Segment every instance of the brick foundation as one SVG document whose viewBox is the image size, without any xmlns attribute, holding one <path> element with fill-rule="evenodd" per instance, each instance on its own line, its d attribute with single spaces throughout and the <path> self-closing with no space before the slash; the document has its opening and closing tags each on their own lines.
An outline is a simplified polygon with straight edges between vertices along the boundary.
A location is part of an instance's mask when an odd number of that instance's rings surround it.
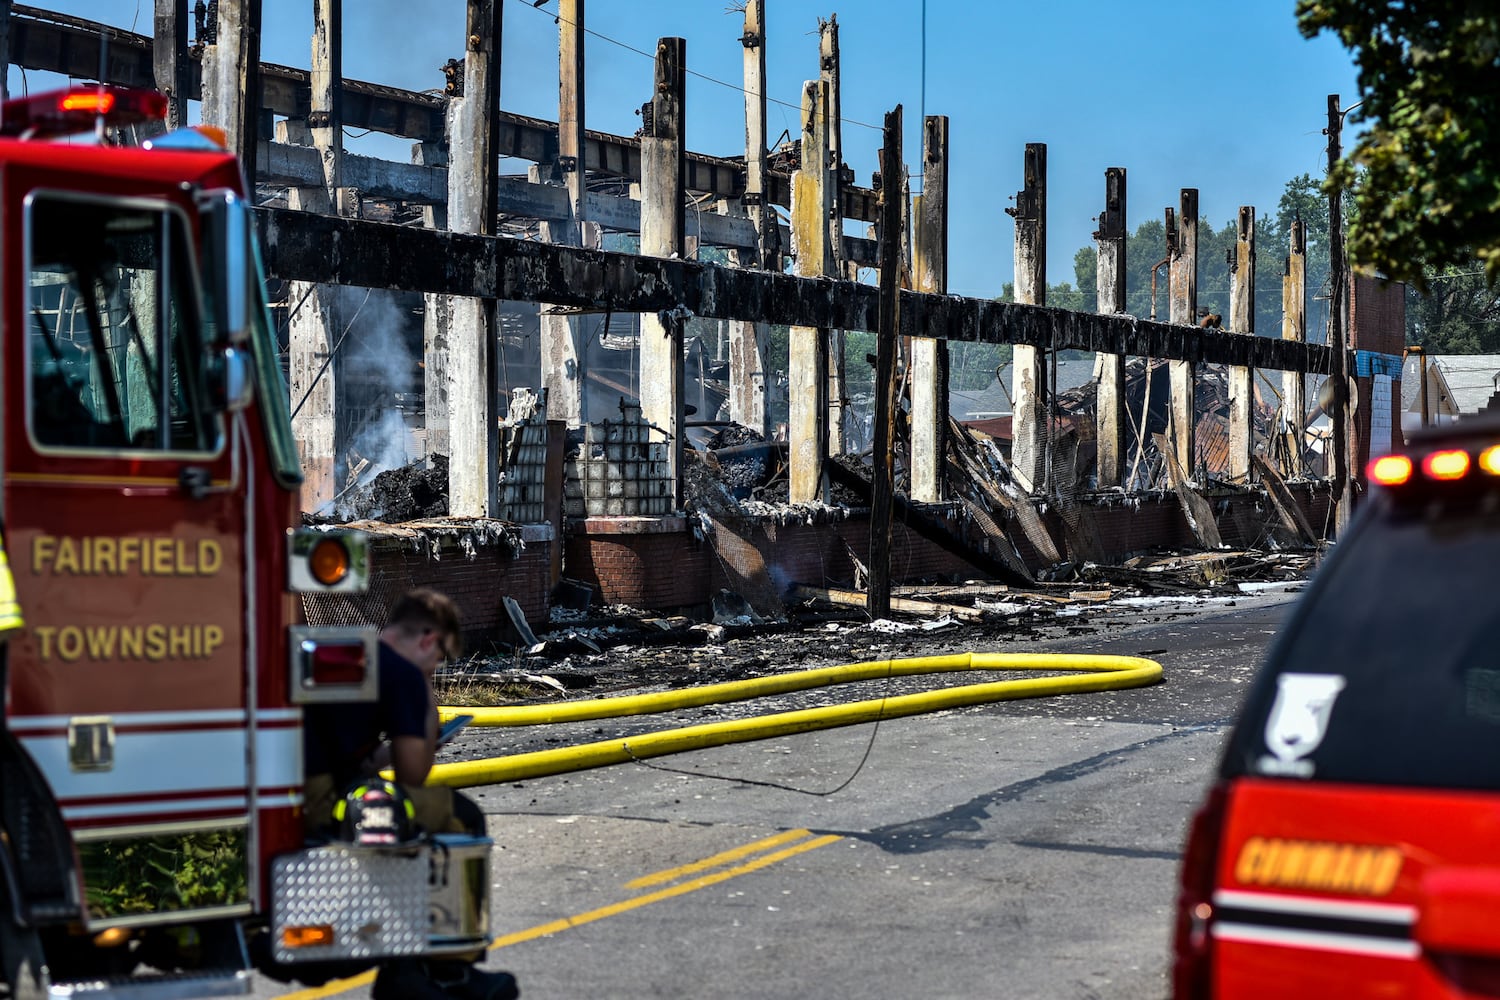
<svg viewBox="0 0 1500 1000">
<path fill-rule="evenodd" d="M 463 622 L 465 647 L 478 651 L 504 631 L 508 623 L 501 601 L 506 595 L 515 599 L 533 624 L 547 621 L 553 541 L 550 524 L 519 528 L 524 548 L 516 555 L 507 540 L 486 541 L 478 531 L 455 536 L 445 531 L 403 525 L 390 527 L 389 532 L 371 533 L 371 574 L 369 590 L 361 595 L 306 596 L 302 605 L 309 625 L 381 625 L 389 608 L 404 591 L 418 587 L 430 587 L 446 594 L 456 602 Z"/>
</svg>

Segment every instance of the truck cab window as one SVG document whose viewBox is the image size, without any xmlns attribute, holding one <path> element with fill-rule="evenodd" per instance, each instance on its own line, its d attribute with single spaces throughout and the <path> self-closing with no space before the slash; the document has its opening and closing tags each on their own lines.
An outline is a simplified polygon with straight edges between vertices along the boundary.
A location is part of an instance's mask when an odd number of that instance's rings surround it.
<svg viewBox="0 0 1500 1000">
<path fill-rule="evenodd" d="M 204 408 L 199 380 L 199 356 L 193 276 L 182 217 L 172 211 L 143 204 L 38 194 L 28 199 L 28 351 L 30 371 L 29 421 L 34 439 L 43 447 L 138 451 L 209 452 L 217 448 L 216 423 Z"/>
</svg>

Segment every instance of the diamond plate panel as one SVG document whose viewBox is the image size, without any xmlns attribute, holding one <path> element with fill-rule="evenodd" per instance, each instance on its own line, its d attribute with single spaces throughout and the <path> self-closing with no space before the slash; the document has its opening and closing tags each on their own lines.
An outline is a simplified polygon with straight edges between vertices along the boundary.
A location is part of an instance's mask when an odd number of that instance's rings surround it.
<svg viewBox="0 0 1500 1000">
<path fill-rule="evenodd" d="M 376 957 L 419 954 L 426 949 L 429 923 L 428 853 L 424 849 L 408 855 L 329 846 L 316 848 L 275 859 L 272 871 L 273 916 L 272 929 L 277 961 L 287 963 L 332 959 Z M 335 929 L 331 945 L 290 949 L 283 946 L 284 928 L 327 924 Z"/>
</svg>

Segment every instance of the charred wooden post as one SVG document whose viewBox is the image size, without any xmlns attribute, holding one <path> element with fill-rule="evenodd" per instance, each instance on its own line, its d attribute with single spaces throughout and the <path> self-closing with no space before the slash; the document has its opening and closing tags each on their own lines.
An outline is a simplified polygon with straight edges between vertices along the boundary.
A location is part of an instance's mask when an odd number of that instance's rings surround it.
<svg viewBox="0 0 1500 1000">
<path fill-rule="evenodd" d="M 166 126 L 170 130 L 186 126 L 189 97 L 196 96 L 191 90 L 191 63 L 188 56 L 188 8 L 177 0 L 155 0 L 153 44 L 153 72 L 156 88 L 168 98 Z M 9 22 L 9 0 L 0 6 L 0 16 Z"/>
<path fill-rule="evenodd" d="M 1169 266 L 1169 323 L 1190 326 L 1197 320 L 1198 190 L 1182 188 L 1177 222 L 1177 238 Z M 1190 481 L 1197 473 L 1195 442 L 1195 362 L 1191 360 L 1173 360 L 1169 365 L 1171 391 L 1170 424 L 1177 462 Z"/>
<path fill-rule="evenodd" d="M 914 500 L 932 502 L 941 501 L 948 408 L 948 343 L 935 336 L 916 336 L 911 340 L 911 495 Z M 918 291 L 939 294 L 947 293 L 949 119 L 945 116 L 927 116 L 924 123 L 923 189 L 914 206 L 914 283 Z M 936 335 L 943 331 L 922 331 Z"/>
<path fill-rule="evenodd" d="M 1289 253 L 1286 259 L 1282 289 L 1282 339 L 1302 344 L 1306 342 L 1306 229 L 1302 220 L 1298 218 L 1292 222 Z M 1306 475 L 1303 459 L 1303 433 L 1307 409 L 1304 371 L 1283 371 L 1283 431 L 1289 443 L 1283 475 L 1289 479 Z"/>
<path fill-rule="evenodd" d="M 1241 205 L 1238 213 L 1236 242 L 1231 261 L 1231 283 L 1229 329 L 1233 332 L 1250 335 L 1255 333 L 1255 296 L 1256 274 L 1255 247 L 1255 208 Z M 1228 474 L 1231 481 L 1249 484 L 1251 477 L 1253 444 L 1254 370 L 1244 366 L 1232 366 L 1229 372 L 1229 401 L 1230 409 Z"/>
<path fill-rule="evenodd" d="M 544 222 L 543 237 L 551 242 L 577 247 L 583 244 L 583 226 L 586 219 L 586 175 L 584 155 L 585 106 L 584 68 L 585 54 L 584 36 L 585 0 L 560 0 L 558 13 L 560 90 L 557 167 L 567 191 L 565 218 Z M 583 395 L 585 357 L 578 315 L 559 313 L 544 306 L 540 312 L 541 382 L 547 392 L 548 418 L 565 421 L 569 427 L 577 427 L 586 420 Z"/>
<path fill-rule="evenodd" d="M 1105 171 L 1106 190 L 1105 207 L 1099 218 L 1099 228 L 1096 232 L 1096 311 L 1106 315 L 1126 312 L 1126 256 L 1127 252 L 1126 207 L 1126 169 L 1112 166 Z M 1100 489 L 1119 487 L 1123 482 L 1126 450 L 1125 427 L 1124 355 L 1099 353 L 1096 407 L 1096 454 L 1097 484 Z"/>
<path fill-rule="evenodd" d="M 746 0 L 743 31 L 746 138 L 745 186 L 741 201 L 756 233 L 754 245 L 746 250 L 731 250 L 731 262 L 745 267 L 779 269 L 781 257 L 778 246 L 776 217 L 767 200 L 766 98 L 765 94 L 766 62 L 765 0 Z M 764 434 L 767 430 L 767 371 L 766 354 L 767 326 L 752 321 L 734 320 L 729 322 L 730 419 Z"/>
<path fill-rule="evenodd" d="M 1015 205 L 1005 209 L 1015 220 L 1015 301 L 1022 304 L 1045 305 L 1046 279 L 1046 144 L 1029 142 L 1025 148 L 1023 189 L 1015 196 Z M 1013 386 L 1012 390 L 1013 434 L 1012 467 L 1028 490 L 1035 491 L 1045 486 L 1045 454 L 1047 446 L 1044 407 L 1047 391 L 1042 351 L 1033 346 L 1017 344 L 1013 350 Z"/>
<path fill-rule="evenodd" d="M 448 385 L 450 461 L 449 468 L 450 513 L 456 516 L 492 516 L 498 505 L 498 391 L 495 359 L 496 299 L 471 295 L 450 300 Z M 495 234 L 498 161 L 497 148 L 503 13 L 502 0 L 469 0 L 461 94 L 449 102 L 447 129 L 450 162 L 448 173 L 448 211 L 450 227 L 456 232 L 491 236 Z"/>
<path fill-rule="evenodd" d="M 821 328 L 797 325 L 789 331 L 788 371 L 790 500 L 794 503 L 824 500 L 827 479 L 822 466 L 828 455 L 827 340 Z M 821 151 L 826 148 L 825 134 L 829 96 L 826 83 L 808 80 L 804 87 L 802 107 L 802 164 L 793 177 L 792 230 L 796 275 L 806 278 L 824 277 L 829 271 L 828 219 L 831 209 L 826 170 Z"/>
<path fill-rule="evenodd" d="M 661 38 L 657 45 L 649 127 L 642 137 L 641 253 L 649 257 L 684 257 L 685 39 Z M 665 439 L 675 504 L 680 504 L 685 424 L 683 338 L 684 315 L 677 309 L 642 314 L 640 330 L 640 398 L 643 417 L 650 426 L 653 437 Z"/>
<path fill-rule="evenodd" d="M 202 59 L 202 121 L 225 130 L 229 150 L 240 158 L 249 190 L 254 190 L 256 158 L 260 116 L 260 62 L 261 0 L 223 0 L 218 5 L 218 21 L 214 45 L 206 45 Z"/>
<path fill-rule="evenodd" d="M 828 232 L 826 239 L 828 262 L 827 274 L 842 276 L 844 255 L 843 247 L 841 110 L 838 26 L 835 15 L 819 23 L 820 43 L 820 80 L 827 92 L 822 154 L 825 171 L 829 212 L 825 219 Z M 828 380 L 828 449 L 831 454 L 843 454 L 846 440 L 845 421 L 850 402 L 847 389 L 845 346 L 845 330 L 831 327 L 827 332 Z M 804 158 L 809 154 L 804 146 Z"/>
<path fill-rule="evenodd" d="M 900 304 L 902 265 L 899 244 L 902 234 L 901 219 L 905 198 L 897 182 L 902 170 L 902 108 L 900 104 L 885 116 L 883 145 L 880 157 L 882 183 L 881 190 L 880 272 L 875 383 L 875 404 L 867 612 L 873 619 L 886 618 L 890 612 L 890 553 L 892 537 L 891 519 L 894 471 L 894 418 L 896 407 L 895 351 L 901 329 Z"/>
</svg>

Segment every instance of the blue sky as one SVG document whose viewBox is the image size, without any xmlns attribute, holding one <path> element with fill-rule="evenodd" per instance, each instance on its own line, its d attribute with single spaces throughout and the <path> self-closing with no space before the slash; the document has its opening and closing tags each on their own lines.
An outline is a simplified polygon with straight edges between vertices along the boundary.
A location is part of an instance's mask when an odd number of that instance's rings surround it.
<svg viewBox="0 0 1500 1000">
<path fill-rule="evenodd" d="M 1305 41 L 1296 30 L 1293 0 L 1052 0 L 1048 2 L 926 0 L 924 87 L 923 0 L 860 0 L 847 4 L 767 0 L 769 132 L 773 144 L 784 129 L 796 136 L 801 83 L 818 75 L 818 18 L 837 14 L 840 31 L 845 160 L 865 186 L 875 168 L 884 114 L 899 103 L 905 108 L 905 159 L 919 175 L 922 112 L 950 116 L 950 291 L 992 297 L 1012 278 L 1014 229 L 1004 210 L 1020 186 L 1024 144 L 1043 141 L 1048 147 L 1048 281 L 1073 281 L 1072 255 L 1092 242 L 1107 166 L 1128 169 L 1128 226 L 1161 216 L 1183 187 L 1199 188 L 1201 220 L 1220 228 L 1245 204 L 1271 215 L 1287 179 L 1324 170 L 1326 95 L 1340 93 L 1346 107 L 1357 100 L 1353 60 L 1332 36 Z M 655 39 L 675 35 L 687 39 L 688 147 L 719 156 L 743 154 L 742 15 L 726 11 L 733 0 L 593 0 L 587 6 L 587 125 L 627 136 L 640 125 L 634 110 L 650 96 Z M 416 90 L 442 87 L 441 64 L 461 55 L 464 9 L 461 0 L 344 0 L 346 76 Z M 536 8 L 530 0 L 505 0 L 501 106 L 517 113 L 556 119 L 557 0 Z M 312 0 L 264 0 L 264 59 L 302 67 L 309 65 Z M 39 0 L 39 6 L 149 33 L 153 0 Z M 356 152 L 405 158 L 408 144 L 370 136 L 349 141 Z M 13 68 L 10 89 L 17 94 L 23 82 Z M 503 164 L 507 172 L 524 172 L 525 163 Z M 53 85 L 32 75 L 31 88 Z"/>
</svg>

